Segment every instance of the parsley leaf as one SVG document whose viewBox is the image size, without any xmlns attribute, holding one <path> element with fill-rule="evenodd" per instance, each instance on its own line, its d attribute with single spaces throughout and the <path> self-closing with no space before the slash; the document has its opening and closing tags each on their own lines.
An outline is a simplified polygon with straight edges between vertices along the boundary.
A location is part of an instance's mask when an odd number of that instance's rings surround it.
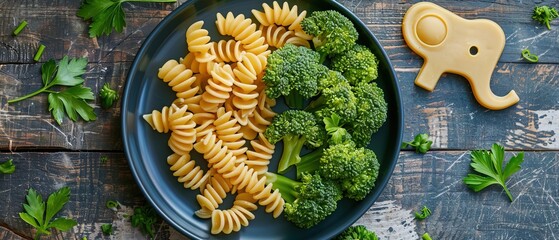
<svg viewBox="0 0 559 240">
<path fill-rule="evenodd" d="M 330 118 L 328 117 L 323 118 L 323 121 L 325 125 L 325 129 L 330 136 L 331 134 L 331 139 L 334 144 L 338 144 L 344 142 L 349 136 L 349 134 L 346 129 L 341 126 L 344 124 L 340 125 L 340 117 L 335 113 L 333 113 Z"/>
<path fill-rule="evenodd" d="M 77 121 L 78 115 L 86 121 L 96 120 L 96 116 L 92 107 L 85 101 L 95 99 L 91 89 L 83 86 L 84 79 L 82 77 L 86 70 L 87 63 L 87 59 L 83 58 L 77 58 L 69 59 L 67 55 L 57 63 L 52 59 L 47 61 L 41 67 L 41 74 L 43 87 L 34 92 L 18 98 L 8 101 L 8 103 L 14 103 L 34 96 L 44 92 L 48 94 L 49 110 L 58 124 L 61 125 L 65 112 L 72 121 Z M 59 92 L 57 92 L 49 89 L 54 86 L 66 86 L 71 87 Z"/>
<path fill-rule="evenodd" d="M 176 2 L 176 0 L 84 0 L 77 14 L 77 15 L 85 20 L 91 20 L 91 23 L 89 27 L 89 36 L 92 38 L 104 35 L 108 35 L 112 32 L 113 28 L 118 32 L 122 32 L 126 24 L 124 11 L 122 7 L 122 3 L 127 2 L 162 2 L 169 3 Z"/>
<path fill-rule="evenodd" d="M 2 163 L 0 163 L 0 173 L 5 174 L 10 174 L 14 172 L 15 170 L 15 166 L 12 159 L 10 159 Z"/>
<path fill-rule="evenodd" d="M 482 190 L 490 185 L 497 184 L 502 186 L 510 200 L 513 201 L 513 198 L 506 185 L 506 180 L 513 174 L 519 171 L 525 154 L 521 152 L 510 158 L 503 170 L 504 151 L 504 147 L 496 143 L 492 146 L 491 151 L 483 150 L 475 150 L 471 152 L 472 163 L 470 165 L 478 174 L 468 174 L 463 180 L 468 187 L 477 192 Z"/>
<path fill-rule="evenodd" d="M 413 141 L 409 142 L 403 142 L 401 146 L 401 148 L 405 148 L 408 146 L 414 147 L 418 153 L 423 153 L 423 154 L 430 150 L 430 148 L 433 142 L 432 141 L 427 138 L 429 138 L 428 134 L 422 133 L 424 134 L 419 134 L 415 136 Z"/>
<path fill-rule="evenodd" d="M 415 212 L 415 218 L 419 220 L 422 220 L 427 218 L 428 217 L 432 214 L 431 210 L 426 206 L 422 206 L 424 207 L 419 211 L 421 212 Z"/>
<path fill-rule="evenodd" d="M 104 235 L 109 235 L 113 234 L 113 225 L 111 224 L 103 224 L 102 226 L 101 224 L 101 229 Z"/>
<path fill-rule="evenodd" d="M 51 220 L 62 208 L 69 200 L 70 190 L 68 187 L 63 187 L 50 195 L 47 200 L 46 206 L 40 194 L 37 193 L 34 189 L 30 188 L 26 197 L 27 203 L 22 204 L 25 211 L 19 213 L 20 218 L 32 226 L 37 230 L 35 239 L 38 239 L 41 234 L 50 235 L 51 233 L 48 229 L 54 228 L 63 231 L 69 230 L 78 223 L 74 220 L 63 217 Z"/>
</svg>

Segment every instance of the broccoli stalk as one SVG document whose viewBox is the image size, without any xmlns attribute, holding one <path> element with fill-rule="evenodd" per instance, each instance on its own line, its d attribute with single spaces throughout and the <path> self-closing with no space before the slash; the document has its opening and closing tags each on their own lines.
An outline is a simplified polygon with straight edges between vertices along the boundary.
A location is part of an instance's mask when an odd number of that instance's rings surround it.
<svg viewBox="0 0 559 240">
<path fill-rule="evenodd" d="M 273 98 L 284 96 L 286 103 L 290 108 L 301 109 L 303 108 L 305 100 L 318 94 L 318 79 L 327 72 L 327 67 L 319 63 L 320 54 L 304 47 L 299 47 L 292 44 L 287 44 L 269 55 L 266 69 L 262 79 L 266 86 L 266 93 L 268 97 Z"/>
<path fill-rule="evenodd" d="M 283 142 L 283 149 L 282 156 L 278 165 L 278 173 L 284 173 L 292 165 L 297 164 L 300 160 L 300 153 L 304 145 L 310 148 L 320 147 L 324 143 L 325 133 L 324 128 L 320 126 L 316 119 L 311 113 L 300 110 L 288 110 L 275 116 L 272 121 L 272 125 L 268 126 L 264 133 L 270 143 L 274 144 L 282 140 Z"/>
<path fill-rule="evenodd" d="M 349 19 L 338 12 L 333 10 L 327 10 L 325 11 L 315 11 L 301 22 L 302 29 L 308 34 L 313 36 L 313 44 L 316 51 L 320 53 L 320 62 L 324 62 L 326 56 L 333 54 L 339 54 L 350 49 L 350 47 L 354 45 L 358 37 L 358 33 L 353 24 Z"/>
<path fill-rule="evenodd" d="M 265 174 L 267 183 L 272 183 L 273 189 L 278 189 L 286 203 L 284 211 L 284 216 L 291 222 L 301 228 L 309 228 L 319 223 L 336 210 L 338 201 L 342 198 L 342 194 L 337 184 L 331 181 L 325 180 L 318 174 L 304 174 L 301 178 L 300 182 L 278 174 L 267 172 Z"/>
</svg>

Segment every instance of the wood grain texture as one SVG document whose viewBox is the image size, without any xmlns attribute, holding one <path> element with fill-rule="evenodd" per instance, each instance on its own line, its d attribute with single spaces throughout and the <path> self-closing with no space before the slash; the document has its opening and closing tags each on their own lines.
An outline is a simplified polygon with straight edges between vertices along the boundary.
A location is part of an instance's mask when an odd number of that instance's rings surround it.
<svg viewBox="0 0 559 240">
<path fill-rule="evenodd" d="M 491 187 L 476 194 L 464 185 L 461 179 L 471 171 L 469 151 L 434 151 L 423 155 L 403 150 L 390 180 L 377 202 L 356 224 L 363 224 L 377 232 L 382 239 L 410 239 L 427 231 L 435 239 L 553 239 L 559 228 L 556 217 L 559 213 L 559 205 L 556 201 L 559 191 L 555 186 L 559 183 L 559 154 L 548 152 L 526 152 L 525 160 L 520 171 L 511 177 L 507 183 L 515 201 L 511 202 L 499 187 Z M 0 205 L 0 225 L 9 225 L 13 231 L 25 235 L 30 233 L 30 227 L 18 218 L 27 188 L 31 187 L 38 190 L 44 197 L 62 186 L 69 186 L 72 192 L 70 201 L 61 212 L 61 216 L 70 216 L 78 221 L 79 225 L 67 233 L 57 233 L 64 239 L 86 237 L 90 239 L 100 238 L 99 226 L 104 223 L 112 223 L 118 226 L 116 236 L 140 237 L 139 233 L 132 228 L 121 215 L 104 207 L 107 200 L 117 200 L 124 206 L 121 212 L 130 212 L 133 207 L 145 204 L 145 200 L 134 183 L 123 154 L 57 152 L 59 153 L 32 153 L 0 154 L 0 159 L 12 158 L 17 167 L 15 174 L 0 176 L 0 202 L 8 203 Z M 433 210 L 433 215 L 422 221 L 413 219 L 413 212 L 419 210 L 424 204 Z M 165 224 L 160 227 L 160 239 L 168 239 L 169 235 L 182 236 Z M 100 162 L 101 156 L 107 156 L 109 160 L 105 163 Z M 515 152 L 507 152 L 508 159 Z"/>
<path fill-rule="evenodd" d="M 64 55 L 85 56 L 92 62 L 132 61 L 142 42 L 166 14 L 185 1 L 173 4 L 158 4 L 130 3 L 124 4 L 127 18 L 127 26 L 123 33 L 114 33 L 108 37 L 104 36 L 97 39 L 89 39 L 87 32 L 87 23 L 74 14 L 79 7 L 79 1 L 37 1 L 23 0 L 14 5 L 10 1 L 4 0 L 0 2 L 0 40 L 0 63 L 32 63 L 33 54 L 40 43 L 48 46 L 43 59 L 60 58 Z M 461 2 L 446 0 L 434 2 L 467 19 L 476 19 L 481 18 L 493 20 L 502 27 L 507 38 L 507 43 L 500 62 L 523 62 L 520 55 L 521 50 L 528 47 L 540 57 L 540 61 L 546 63 L 559 63 L 559 56 L 555 53 L 559 52 L 559 32 L 554 30 L 550 31 L 530 18 L 535 1 L 473 1 Z M 406 11 L 415 1 L 371 1 L 344 0 L 339 2 L 355 13 L 373 32 L 389 52 L 392 59 L 409 59 L 409 50 L 401 37 L 401 21 Z M 28 28 L 17 37 L 11 36 L 11 32 L 23 18 L 29 22 Z M 553 1 L 538 1 L 537 4 L 552 4 Z M 552 27 L 559 27 L 558 23 L 552 23 Z"/>
<path fill-rule="evenodd" d="M 398 76 L 405 114 L 404 140 L 411 140 L 417 133 L 428 133 L 434 141 L 432 151 L 424 155 L 403 151 L 390 181 L 375 205 L 356 222 L 376 231 L 382 239 L 417 239 L 425 232 L 429 232 L 433 239 L 557 239 L 559 235 L 559 198 L 559 141 L 559 100 L 559 20 L 553 21 L 551 31 L 530 18 L 534 5 L 558 5 L 555 0 L 537 1 L 486 0 L 464 1 L 439 0 L 434 2 L 468 19 L 483 18 L 493 20 L 503 28 L 506 36 L 506 46 L 493 75 L 491 86 L 496 95 L 503 95 L 514 88 L 522 100 L 516 105 L 501 111 L 490 111 L 482 107 L 474 100 L 470 86 L 464 78 L 450 74 L 443 75 L 434 91 L 428 92 L 415 86 L 413 82 L 423 63 L 422 59 L 407 48 L 401 34 L 401 21 L 406 11 L 415 1 L 365 0 L 339 0 L 342 4 L 357 15 L 377 37 L 391 59 Z M 0 239 L 31 239 L 31 227 L 18 218 L 27 188 L 34 187 L 45 197 L 62 186 L 69 186 L 73 192 L 70 201 L 60 214 L 77 219 L 80 224 L 67 233 L 55 232 L 49 239 L 109 239 L 99 231 L 102 224 L 111 223 L 117 228 L 113 239 L 144 239 L 143 235 L 133 228 L 126 217 L 136 206 L 147 204 L 133 178 L 122 151 L 119 101 L 111 110 L 100 109 L 98 99 L 91 101 L 99 120 L 90 123 L 65 121 L 60 127 L 55 123 L 47 109 L 46 94 L 15 104 L 7 104 L 8 100 L 40 88 L 40 64 L 50 58 L 59 59 L 66 55 L 73 57 L 86 57 L 89 61 L 85 84 L 96 94 L 105 81 L 122 93 L 128 70 L 143 41 L 162 19 L 186 0 L 171 4 L 145 3 L 124 3 L 127 25 L 123 32 L 92 39 L 87 34 L 88 23 L 76 16 L 81 1 L 69 0 L 0 0 L 0 161 L 12 158 L 18 169 L 14 174 L 0 176 Z M 515 200 L 511 203 L 499 187 L 491 187 L 479 193 L 471 192 L 461 181 L 469 171 L 469 149 L 488 149 L 495 142 L 500 142 L 509 150 L 526 151 L 525 161 L 520 172 L 512 176 L 508 183 Z M 157 239 L 187 239 L 163 222 L 158 227 Z M 433 215 L 424 221 L 416 221 L 412 214 L 424 205 L 433 209 Z M 521 59 L 520 50 L 527 48 L 540 57 L 540 64 L 530 64 Z M 40 62 L 36 63 L 31 59 L 40 43 L 48 46 Z M 106 200 L 118 200 L 124 207 L 116 213 L 104 207 Z M 10 34 L 21 20 L 29 21 L 27 28 L 16 38 Z M 109 158 L 108 163 L 100 163 L 102 155 Z"/>
</svg>

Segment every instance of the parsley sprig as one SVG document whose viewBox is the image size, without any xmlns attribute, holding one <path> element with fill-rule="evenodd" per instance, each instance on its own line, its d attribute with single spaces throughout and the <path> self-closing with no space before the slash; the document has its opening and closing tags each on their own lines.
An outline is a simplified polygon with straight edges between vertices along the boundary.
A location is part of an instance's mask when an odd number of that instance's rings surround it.
<svg viewBox="0 0 559 240">
<path fill-rule="evenodd" d="M 14 164 L 12 159 L 10 159 L 2 163 L 0 163 L 0 173 L 5 174 L 10 174 L 14 172 L 15 172 L 15 168 L 16 168 Z"/>
<path fill-rule="evenodd" d="M 90 38 L 92 38 L 104 35 L 108 35 L 112 32 L 113 28 L 118 32 L 122 32 L 126 25 L 125 18 L 125 14 L 122 5 L 125 2 L 153 2 L 172 3 L 177 1 L 175 0 L 84 0 L 77 14 L 77 15 L 85 20 L 91 20 L 89 31 Z"/>
<path fill-rule="evenodd" d="M 414 214 L 416 219 L 421 220 L 423 220 L 430 216 L 432 214 L 431 210 L 426 206 L 422 206 L 424 207 L 418 212 L 416 211 Z"/>
<path fill-rule="evenodd" d="M 425 154 L 428 150 L 429 151 L 432 144 L 433 143 L 429 138 L 428 134 L 424 133 L 423 134 L 419 134 L 415 136 L 413 141 L 409 142 L 403 142 L 401 146 L 401 148 L 405 148 L 409 146 L 410 146 L 416 149 L 416 152 Z"/>
<path fill-rule="evenodd" d="M 343 125 L 344 124 L 340 124 L 341 119 L 340 118 L 336 113 L 332 113 L 331 117 L 324 117 L 323 121 L 325 125 L 325 129 L 330 136 L 331 134 L 331 138 L 332 142 L 337 144 L 340 143 L 344 142 L 349 135 L 349 134 L 346 129 L 342 127 Z"/>
<path fill-rule="evenodd" d="M 143 206 L 141 207 L 137 207 L 134 209 L 134 213 L 130 218 L 132 226 L 140 229 L 142 233 L 146 234 L 152 238 L 155 236 L 155 228 L 154 224 L 158 223 L 158 216 L 154 209 L 149 206 Z"/>
<path fill-rule="evenodd" d="M 521 152 L 511 158 L 503 169 L 504 152 L 504 147 L 496 143 L 492 146 L 491 151 L 483 150 L 475 150 L 471 152 L 471 157 L 472 161 L 470 165 L 478 174 L 468 174 L 463 180 L 468 187 L 477 192 L 482 190 L 490 185 L 497 184 L 502 186 L 510 200 L 513 201 L 513 198 L 506 185 L 506 180 L 513 174 L 519 171 L 525 154 Z"/>
<path fill-rule="evenodd" d="M 47 202 L 45 203 L 40 195 L 34 189 L 30 188 L 26 197 L 27 203 L 23 204 L 25 212 L 20 212 L 19 215 L 22 220 L 34 227 L 37 231 L 35 237 L 37 240 L 42 234 L 51 235 L 50 229 L 53 228 L 63 231 L 68 231 L 78 223 L 75 220 L 62 217 L 53 220 L 53 218 L 69 200 L 70 194 L 70 190 L 67 186 L 60 189 L 49 195 Z"/>
<path fill-rule="evenodd" d="M 84 79 L 82 77 L 86 70 L 87 59 L 83 58 L 75 58 L 69 59 L 67 55 L 57 63 L 52 59 L 44 63 L 41 68 L 43 87 L 27 95 L 8 101 L 8 103 L 12 103 L 24 100 L 32 97 L 41 93 L 48 93 L 49 110 L 58 124 L 61 125 L 65 112 L 72 121 L 76 121 L 79 116 L 86 121 L 96 120 L 96 116 L 91 106 L 85 101 L 94 99 L 94 95 L 91 89 L 83 86 Z M 58 92 L 50 89 L 55 86 L 67 86 L 68 88 Z"/>
</svg>

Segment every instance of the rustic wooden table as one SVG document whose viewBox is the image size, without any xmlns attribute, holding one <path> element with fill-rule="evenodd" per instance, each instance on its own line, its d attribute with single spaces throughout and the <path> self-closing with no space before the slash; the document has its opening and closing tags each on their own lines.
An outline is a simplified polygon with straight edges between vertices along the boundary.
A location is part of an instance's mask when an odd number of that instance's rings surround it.
<svg viewBox="0 0 559 240">
<path fill-rule="evenodd" d="M 364 22 L 381 42 L 391 59 L 398 76 L 405 114 L 404 140 L 411 140 L 417 133 L 428 133 L 434 141 L 432 150 L 424 155 L 407 150 L 402 152 L 388 185 L 376 203 L 357 223 L 366 225 L 377 232 L 382 239 L 417 239 L 425 232 L 429 232 L 433 239 L 557 239 L 559 235 L 559 143 L 556 135 L 559 131 L 559 21 L 554 21 L 550 30 L 530 19 L 535 4 L 549 4 L 559 8 L 558 1 L 511 1 L 507 0 L 485 1 L 433 1 L 465 18 L 486 18 L 496 22 L 505 30 L 506 46 L 493 74 L 491 85 L 497 95 L 503 95 L 513 88 L 521 98 L 520 103 L 501 111 L 490 111 L 480 106 L 474 99 L 470 87 L 464 78 L 450 74 L 444 74 L 434 92 L 428 92 L 412 84 L 424 61 L 408 48 L 402 38 L 401 23 L 404 13 L 415 1 L 369 0 L 339 0 Z M 98 119 L 93 122 L 65 122 L 60 126 L 55 123 L 47 109 L 47 96 L 42 95 L 14 104 L 7 104 L 9 100 L 41 87 L 40 65 L 49 58 L 60 59 L 65 55 L 88 58 L 85 85 L 97 92 L 105 82 L 122 91 L 128 70 L 140 45 L 162 18 L 186 0 L 173 4 L 124 3 L 127 20 L 125 31 L 96 39 L 88 38 L 86 23 L 75 15 L 82 1 L 72 0 L 0 0 L 0 163 L 11 158 L 18 168 L 12 175 L 0 175 L 0 239 L 26 239 L 32 236 L 31 227 L 18 218 L 27 189 L 31 187 L 45 195 L 63 186 L 71 187 L 71 200 L 62 213 L 77 220 L 79 224 L 67 233 L 54 232 L 53 239 L 103 238 L 100 225 L 111 222 L 115 227 L 114 239 L 146 238 L 132 227 L 124 215 L 131 213 L 133 207 L 147 204 L 132 176 L 123 152 L 119 107 L 103 110 L 98 99 L 93 102 Z M 488 149 L 495 141 L 503 144 L 509 153 L 522 151 L 526 153 L 522 169 L 507 182 L 515 199 L 511 203 L 500 188 L 494 186 L 475 194 L 461 180 L 470 170 L 470 149 Z M 157 239 L 184 239 L 179 233 L 164 223 L 158 226 Z M 424 205 L 430 207 L 434 215 L 423 221 L 415 221 L 412 213 Z M 521 59 L 520 52 L 527 47 L 541 58 L 539 63 L 531 64 Z M 124 206 L 118 215 L 105 207 L 106 200 L 117 200 Z M 24 18 L 30 23 L 17 38 L 11 35 L 12 29 Z M 33 62 L 33 55 L 40 43 L 48 46 L 40 62 Z"/>
</svg>

